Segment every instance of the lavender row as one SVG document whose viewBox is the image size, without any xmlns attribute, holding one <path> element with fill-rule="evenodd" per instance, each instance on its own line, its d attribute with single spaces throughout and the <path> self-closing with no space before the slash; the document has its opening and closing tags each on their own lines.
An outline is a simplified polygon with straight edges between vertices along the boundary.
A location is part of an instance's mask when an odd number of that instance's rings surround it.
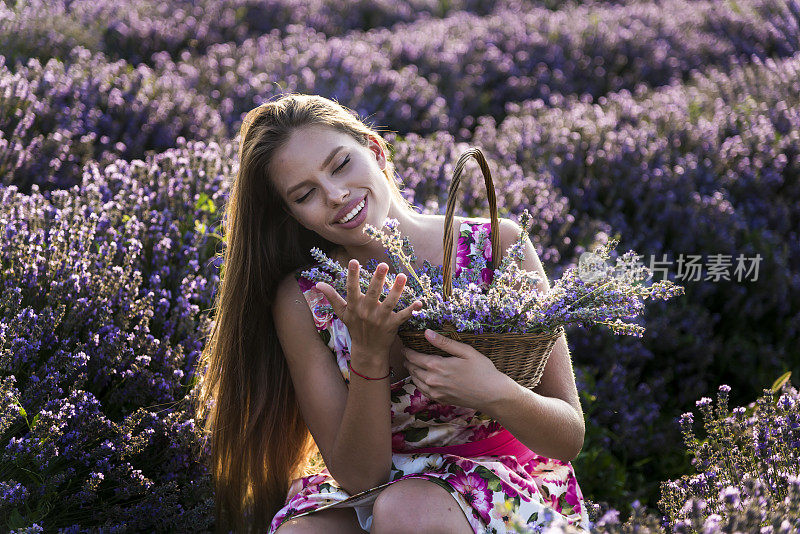
<svg viewBox="0 0 800 534">
<path fill-rule="evenodd" d="M 14 378 L 12 374 L 3 381 L 4 389 L 13 404 L 0 406 L 0 428 L 6 428 L 1 440 L 0 463 L 4 473 L 0 484 L 0 515 L 6 532 L 57 532 L 74 534 L 99 531 L 128 532 L 211 532 L 213 528 L 213 494 L 206 470 L 195 460 L 198 438 L 193 422 L 182 410 L 168 413 L 143 408 L 115 423 L 93 393 L 77 388 L 49 400 L 33 417 L 14 403 L 13 396 L 20 393 L 13 387 Z"/>
<path fill-rule="evenodd" d="M 154 55 L 153 62 L 159 72 L 180 71 L 200 93 L 211 94 L 233 132 L 242 113 L 283 90 L 318 93 L 350 103 L 352 93 L 360 112 L 401 133 L 448 130 L 462 140 L 468 139 L 479 115 L 504 117 L 506 103 L 541 98 L 554 106 L 561 94 L 586 94 L 593 98 L 642 84 L 655 86 L 689 78 L 690 71 L 716 65 L 730 67 L 740 57 L 787 56 L 800 49 L 800 9 L 796 0 L 786 4 L 778 0 L 748 0 L 746 13 L 714 2 L 690 3 L 685 0 L 673 0 L 665 5 L 643 4 L 578 6 L 555 12 L 531 6 L 522 11 L 505 7 L 486 17 L 459 11 L 443 19 L 425 19 L 384 29 L 330 38 L 311 29 L 295 26 L 237 44 L 233 42 L 210 47 L 204 55 L 184 53 L 176 61 L 166 52 Z M 407 87 L 420 94 L 415 100 L 398 89 Z M 392 109 L 414 100 L 414 111 Z M 374 95 L 392 95 L 384 100 Z"/>
<path fill-rule="evenodd" d="M 363 0 L 349 3 L 346 10 L 335 0 L 294 1 L 278 0 L 216 0 L 160 2 L 152 0 L 138 0 L 126 3 L 126 8 L 121 10 L 115 2 L 90 0 L 61 0 L 55 1 L 29 0 L 14 7 L 3 5 L 0 9 L 0 46 L 11 64 L 36 56 L 43 62 L 52 57 L 65 59 L 72 48 L 80 46 L 103 52 L 115 59 L 124 59 L 133 64 L 149 63 L 153 53 L 166 52 L 176 59 L 184 51 L 203 53 L 210 45 L 231 42 L 236 43 L 293 25 L 301 25 L 329 36 L 343 35 L 353 30 L 366 30 L 377 27 L 389 27 L 397 23 L 444 16 L 457 11 L 466 11 L 484 16 L 501 5 L 518 6 L 525 3 L 520 0 L 508 0 L 498 3 L 483 2 L 479 0 L 460 0 L 444 2 L 440 0 Z"/>
<path fill-rule="evenodd" d="M 159 73 L 176 73 L 185 85 L 197 93 L 207 95 L 223 117 L 231 133 L 237 130 L 244 112 L 286 91 L 325 95 L 357 112 L 361 117 L 381 128 L 390 127 L 399 131 L 431 132 L 449 127 L 450 119 L 447 105 L 435 87 L 417 73 L 413 66 L 393 70 L 387 57 L 377 54 L 360 40 L 347 38 L 328 38 L 319 32 L 298 26 L 290 26 L 283 35 L 277 29 L 257 39 L 249 39 L 240 45 L 229 43 L 211 46 L 205 55 L 195 57 L 185 54 L 183 60 L 174 63 L 166 52 L 153 55 L 154 70 Z"/>
<path fill-rule="evenodd" d="M 39 99 L 48 101 L 21 105 L 15 97 L 5 102 L 5 115 L 21 113 L 21 109 L 41 108 L 33 118 L 30 114 L 5 119 L 4 168 L 10 169 L 3 181 L 26 187 L 35 181 L 44 187 L 68 187 L 76 182 L 76 173 L 89 158 L 105 159 L 140 157 L 145 149 L 166 149 L 177 135 L 205 139 L 220 132 L 218 112 L 231 135 L 243 112 L 285 90 L 322 94 L 336 99 L 379 124 L 402 132 L 428 133 L 439 130 L 453 131 L 462 140 L 476 124 L 468 113 L 484 112 L 499 113 L 498 109 L 465 109 L 465 105 L 481 107 L 495 97 L 500 102 L 528 97 L 530 92 L 503 93 L 520 89 L 518 76 L 504 84 L 493 77 L 505 69 L 525 70 L 537 55 L 521 49 L 537 39 L 542 44 L 547 27 L 515 41 L 512 32 L 528 27 L 538 15 L 559 25 L 564 12 L 531 11 L 521 17 L 508 10 L 487 19 L 471 18 L 484 35 L 505 31 L 505 41 L 474 48 L 474 57 L 497 72 L 490 74 L 482 68 L 472 69 L 479 78 L 460 77 L 469 87 L 435 87 L 425 77 L 440 85 L 450 78 L 444 76 L 449 65 L 472 63 L 446 49 L 436 51 L 434 24 L 450 25 L 472 15 L 463 13 L 440 22 L 422 21 L 409 30 L 398 30 L 396 43 L 433 43 L 410 49 L 390 50 L 387 56 L 372 54 L 363 39 L 380 46 L 383 34 L 355 35 L 328 40 L 323 34 L 293 26 L 283 35 L 277 30 L 258 39 L 249 39 L 241 45 L 227 44 L 213 46 L 206 55 L 173 62 L 166 53 L 155 55 L 156 72 L 141 66 L 132 72 L 121 63 L 104 64 L 101 54 L 89 58 L 79 49 L 70 53 L 63 68 L 52 62 L 44 67 L 23 67 L 14 75 L 7 67 L 1 73 L 10 94 L 26 93 L 28 89 L 18 87 L 41 77 L 73 78 L 59 81 L 54 92 L 45 82 Z M 569 31 L 567 41 L 554 44 L 561 52 L 541 50 L 542 55 L 566 59 L 562 51 L 576 49 L 574 39 L 583 39 L 582 48 L 604 49 Z M 526 77 L 529 88 L 545 92 L 551 105 L 559 101 L 550 89 L 580 91 L 577 87 L 550 87 L 546 80 Z M 592 9 L 619 25 L 622 7 L 580 7 Z M 665 22 L 645 6 L 625 6 L 646 11 L 638 17 L 654 26 Z M 683 48 L 688 61 L 714 62 L 700 50 Z M 673 41 L 697 41 L 672 26 L 667 33 Z M 467 31 L 447 46 L 466 49 L 464 39 L 474 37 Z M 647 27 L 640 24 L 637 32 L 628 31 L 631 43 L 643 37 Z M 131 121 L 124 107 L 133 101 L 140 120 Z M 572 78 L 580 84 L 593 78 L 578 70 Z M 716 54 L 735 54 L 731 46 L 718 45 Z M 16 142 L 30 148 L 26 152 L 9 153 Z M 648 76 L 642 71 L 628 69 L 630 77 Z M 707 25 L 720 24 L 721 19 L 708 15 Z M 590 64 L 573 57 L 569 64 Z M 415 64 L 395 68 L 393 62 Z M 686 64 L 676 70 L 682 73 L 691 66 Z M 105 80 L 112 80 L 113 88 L 105 86 Z M 640 50 L 645 58 L 655 54 Z M 57 166 L 54 175 L 45 170 Z M 630 61 L 617 55 L 623 65 Z M 649 80 L 659 84 L 664 78 Z"/>
<path fill-rule="evenodd" d="M 438 0 L 362 0 L 348 3 L 346 10 L 336 0 L 292 1 L 219 0 L 196 2 L 183 1 L 167 4 L 145 0 L 136 9 L 128 10 L 110 25 L 106 34 L 106 46 L 131 62 L 148 61 L 152 53 L 165 51 L 175 58 L 184 50 L 203 51 L 213 44 L 231 42 L 241 43 L 245 39 L 259 36 L 275 29 L 281 30 L 291 25 L 299 25 L 330 36 L 344 35 L 352 30 L 365 30 L 377 27 L 389 27 L 397 23 L 444 16 L 452 12 L 464 10 L 484 15 L 491 11 L 493 4 L 476 0 L 457 0 L 453 2 L 442 2 Z"/>
<path fill-rule="evenodd" d="M 592 531 L 605 534 L 631 532 L 651 534 L 669 532 L 699 532 L 706 533 L 737 532 L 768 532 L 786 534 L 800 529 L 800 404 L 799 391 L 784 378 L 783 382 L 764 390 L 755 402 L 729 409 L 728 398 L 731 388 L 724 384 L 717 387 L 716 403 L 706 396 L 695 402 L 701 413 L 705 437 L 701 440 L 694 432 L 694 413 L 683 413 L 678 422 L 695 472 L 661 483 L 661 496 L 655 513 L 638 501 L 633 503 L 631 518 L 623 522 L 618 511 L 604 503 L 595 510 Z"/>
<path fill-rule="evenodd" d="M 510 115 L 499 127 L 487 120 L 477 128 L 473 144 L 491 149 L 501 164 L 516 162 L 527 175 L 541 177 L 568 199 L 569 212 L 582 214 L 573 227 L 577 238 L 583 239 L 582 227 L 596 228 L 604 220 L 608 233 L 621 232 L 627 247 L 657 256 L 702 253 L 762 255 L 761 275 L 771 286 L 723 281 L 695 284 L 693 294 L 707 305 L 722 341 L 732 335 L 736 342 L 726 343 L 729 358 L 754 361 L 768 373 L 778 372 L 792 339 L 800 335 L 797 309 L 792 304 L 800 295 L 800 277 L 785 267 L 800 258 L 798 239 L 800 190 L 795 178 L 800 174 L 800 99 L 797 92 L 800 54 L 791 59 L 738 66 L 729 74 L 714 70 L 706 75 L 697 75 L 691 85 L 675 85 L 638 95 L 622 92 L 601 99 L 598 106 L 571 99 L 555 110 L 539 100 L 509 107 Z M 742 325 L 773 334 L 757 346 L 736 338 L 737 329 Z M 568 229 L 563 240 L 566 257 L 575 257 L 584 251 Z M 740 384 L 759 379 L 747 365 L 738 367 Z M 732 373 L 721 366 L 712 371 Z"/>
<path fill-rule="evenodd" d="M 585 94 L 595 97 L 641 84 L 661 85 L 686 78 L 692 70 L 712 65 L 730 66 L 737 57 L 787 55 L 800 49 L 798 35 L 790 26 L 800 15 L 796 0 L 788 7 L 777 0 L 749 0 L 747 13 L 714 2 L 690 3 L 685 0 L 672 0 L 666 5 L 643 4 L 577 6 L 554 12 L 541 8 L 501 8 L 485 18 L 462 10 L 442 19 L 425 19 L 365 33 L 355 32 L 334 39 L 307 27 L 293 26 L 239 43 L 234 41 L 209 47 L 204 55 L 181 53 L 178 61 L 171 52 L 156 53 L 151 59 L 158 72 L 177 72 L 198 92 L 210 95 L 233 133 L 243 113 L 282 91 L 310 92 L 334 98 L 395 131 L 425 133 L 446 129 L 462 140 L 469 137 L 478 115 L 504 116 L 506 103 L 541 98 L 555 105 L 560 94 Z M 790 31 L 778 32 L 773 25 L 782 20 Z M 762 20 L 754 24 L 753 15 Z"/>
<path fill-rule="evenodd" d="M 178 74 L 169 72 L 156 73 L 144 66 L 133 68 L 123 61 L 108 62 L 102 54 L 93 54 L 88 49 L 79 48 L 71 52 L 65 64 L 54 59 L 43 65 L 35 58 L 13 71 L 0 59 L 0 184 L 14 184 L 27 191 L 34 182 L 42 189 L 68 188 L 80 182 L 81 167 L 90 160 L 108 162 L 118 157 L 129 159 L 142 157 L 147 149 L 160 151 L 173 146 L 177 137 L 208 139 L 225 135 L 224 126 L 218 114 L 205 97 L 190 89 Z"/>
<path fill-rule="evenodd" d="M 785 375 L 771 388 L 765 388 L 755 402 L 729 410 L 728 404 L 730 386 L 719 385 L 715 403 L 710 397 L 703 397 L 695 403 L 701 414 L 705 437 L 702 441 L 694 434 L 693 412 L 684 413 L 679 420 L 685 444 L 692 456 L 696 473 L 663 484 L 660 505 L 674 527 L 693 528 L 703 519 L 703 527 L 715 527 L 720 530 L 745 530 L 749 527 L 771 525 L 775 532 L 791 532 L 800 528 L 800 420 L 800 397 L 797 390 L 788 383 L 789 376 Z M 696 501 L 687 506 L 688 499 Z"/>
<path fill-rule="evenodd" d="M 6 63 L 12 68 L 18 63 L 25 64 L 30 58 L 36 58 L 43 64 L 52 58 L 66 59 L 73 48 L 82 47 L 97 52 L 101 51 L 103 25 L 112 15 L 110 8 L 102 3 L 83 0 L 68 1 L 64 0 L 48 1 L 42 0 L 31 1 L 0 4 L 0 52 L 6 59 Z"/>
<path fill-rule="evenodd" d="M 0 409 L 0 465 L 2 469 L 0 516 L 15 510 L 39 510 L 26 516 L 32 521 L 39 519 L 48 531 L 82 532 L 93 525 L 144 531 L 208 531 L 213 522 L 211 493 L 207 471 L 199 461 L 204 451 L 192 418 L 189 393 L 196 384 L 195 368 L 209 320 L 206 314 L 219 281 L 215 227 L 236 153 L 233 144 L 182 143 L 180 147 L 130 163 L 121 160 L 109 166 L 88 165 L 80 188 L 41 193 L 35 185 L 28 196 L 13 186 L 0 188 L 0 231 L 5 243 L 0 254 L 1 311 L 0 316 L 0 392 L 11 401 Z"/>
<path fill-rule="evenodd" d="M 93 163 L 86 168 L 82 188 L 41 194 L 35 185 L 30 196 L 22 194 L 13 186 L 4 189 L 2 228 L 5 245 L 2 252 L 3 293 L 9 301 L 3 312 L 17 311 L 14 317 L 5 317 L 3 322 L 25 330 L 25 334 L 5 338 L 14 348 L 8 352 L 6 365 L 36 383 L 37 394 L 27 400 L 35 404 L 57 392 L 64 384 L 37 375 L 40 354 L 75 348 L 86 353 L 93 368 L 88 382 L 98 391 L 127 375 L 125 386 L 116 385 L 101 398 L 123 408 L 182 399 L 181 380 L 185 386 L 192 377 L 194 360 L 201 346 L 194 336 L 200 309 L 210 306 L 217 270 L 212 226 L 217 219 L 223 184 L 235 153 L 231 148 L 191 143 L 141 161 L 119 161 L 103 168 Z"/>
<path fill-rule="evenodd" d="M 736 4 L 707 1 L 671 0 L 657 3 L 635 3 L 628 5 L 580 5 L 552 11 L 539 7 L 531 7 L 522 12 L 514 9 L 499 9 L 485 18 L 461 11 L 443 19 L 419 21 L 348 37 L 363 40 L 390 57 L 394 68 L 412 65 L 438 88 L 456 119 L 468 121 L 462 125 L 468 129 L 475 118 L 488 114 L 499 120 L 504 116 L 506 103 L 540 98 L 554 106 L 558 94 L 586 94 L 592 98 L 643 84 L 657 86 L 688 78 L 691 71 L 714 66 L 728 67 L 737 58 L 787 57 L 800 49 L 800 4 L 795 0 L 747 0 Z"/>
<path fill-rule="evenodd" d="M 134 68 L 122 61 L 110 62 L 101 54 L 78 48 L 70 52 L 64 62 L 53 59 L 43 66 L 35 59 L 14 69 L 0 63 L 0 166 L 2 183 L 19 185 L 25 191 L 35 182 L 43 189 L 68 188 L 78 182 L 81 166 L 92 158 L 104 162 L 142 157 L 147 150 L 163 150 L 174 145 L 176 137 L 205 140 L 234 134 L 243 113 L 285 89 L 331 96 L 378 125 L 405 125 L 425 132 L 449 127 L 448 111 L 437 90 L 410 68 L 393 71 L 385 58 L 374 56 L 357 41 L 346 41 L 331 47 L 324 35 L 295 26 L 284 39 L 277 30 L 257 40 L 250 40 L 241 46 L 218 45 L 194 64 L 182 62 L 176 65 L 163 54 L 157 56 L 156 70 L 142 65 Z M 356 57 L 372 57 L 366 62 Z"/>
</svg>

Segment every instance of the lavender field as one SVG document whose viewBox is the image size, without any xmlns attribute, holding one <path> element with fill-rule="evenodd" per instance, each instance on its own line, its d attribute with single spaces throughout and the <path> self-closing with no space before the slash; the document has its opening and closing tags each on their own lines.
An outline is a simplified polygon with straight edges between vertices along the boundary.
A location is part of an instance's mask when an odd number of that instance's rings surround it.
<svg viewBox="0 0 800 534">
<path fill-rule="evenodd" d="M 586 421 L 586 441 L 574 465 L 596 532 L 800 532 L 800 330 L 800 0 L 494 0 L 356 0 L 344 7 L 336 0 L 130 0 L 123 9 L 111 0 L 27 0 L 0 4 L 0 532 L 214 532 L 213 494 L 200 427 L 193 417 L 198 361 L 213 319 L 213 298 L 223 272 L 221 218 L 231 181 L 237 170 L 238 131 L 244 112 L 284 92 L 312 93 L 335 99 L 381 130 L 390 147 L 408 199 L 428 213 L 443 213 L 455 161 L 469 146 L 481 147 L 493 171 L 500 215 L 516 220 L 525 208 L 534 216 L 531 238 L 551 280 L 577 264 L 579 256 L 616 235 L 619 253 L 635 249 L 656 276 L 685 286 L 684 297 L 647 304 L 644 338 L 623 337 L 600 329 L 566 331 Z M 482 175 L 473 162 L 462 179 L 459 215 L 488 217 Z"/>
</svg>

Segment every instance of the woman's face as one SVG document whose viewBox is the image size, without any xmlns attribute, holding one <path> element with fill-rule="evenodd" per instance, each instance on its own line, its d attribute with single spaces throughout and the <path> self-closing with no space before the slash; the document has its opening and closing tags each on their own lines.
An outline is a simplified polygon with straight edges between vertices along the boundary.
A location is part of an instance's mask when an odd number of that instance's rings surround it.
<svg viewBox="0 0 800 534">
<path fill-rule="evenodd" d="M 368 147 L 360 145 L 353 137 L 327 126 L 315 125 L 293 130 L 288 141 L 275 155 L 271 165 L 270 175 L 294 218 L 303 226 L 332 242 L 352 246 L 368 243 L 372 239 L 361 231 L 366 223 L 379 227 L 391 209 L 391 189 L 383 170 L 386 166 L 385 154 L 377 142 L 370 138 Z M 358 208 L 362 208 L 353 218 L 342 224 L 341 220 Z"/>
</svg>

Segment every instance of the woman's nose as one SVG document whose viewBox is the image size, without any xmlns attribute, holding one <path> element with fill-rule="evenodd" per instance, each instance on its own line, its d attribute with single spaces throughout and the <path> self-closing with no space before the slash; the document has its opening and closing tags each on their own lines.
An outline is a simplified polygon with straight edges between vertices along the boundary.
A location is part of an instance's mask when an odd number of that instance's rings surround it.
<svg viewBox="0 0 800 534">
<path fill-rule="evenodd" d="M 328 200 L 330 204 L 336 205 L 345 202 L 349 195 L 349 192 L 347 188 L 337 184 L 331 184 L 325 187 Z"/>
</svg>

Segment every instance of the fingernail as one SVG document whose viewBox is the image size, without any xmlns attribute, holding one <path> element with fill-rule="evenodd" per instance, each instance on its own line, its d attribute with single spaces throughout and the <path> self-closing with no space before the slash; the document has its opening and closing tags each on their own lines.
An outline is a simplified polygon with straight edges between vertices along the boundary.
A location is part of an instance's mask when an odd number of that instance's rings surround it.
<svg viewBox="0 0 800 534">
<path fill-rule="evenodd" d="M 433 330 L 427 329 L 426 328 L 425 333 L 426 337 L 431 340 L 435 340 L 438 336 Z"/>
</svg>

